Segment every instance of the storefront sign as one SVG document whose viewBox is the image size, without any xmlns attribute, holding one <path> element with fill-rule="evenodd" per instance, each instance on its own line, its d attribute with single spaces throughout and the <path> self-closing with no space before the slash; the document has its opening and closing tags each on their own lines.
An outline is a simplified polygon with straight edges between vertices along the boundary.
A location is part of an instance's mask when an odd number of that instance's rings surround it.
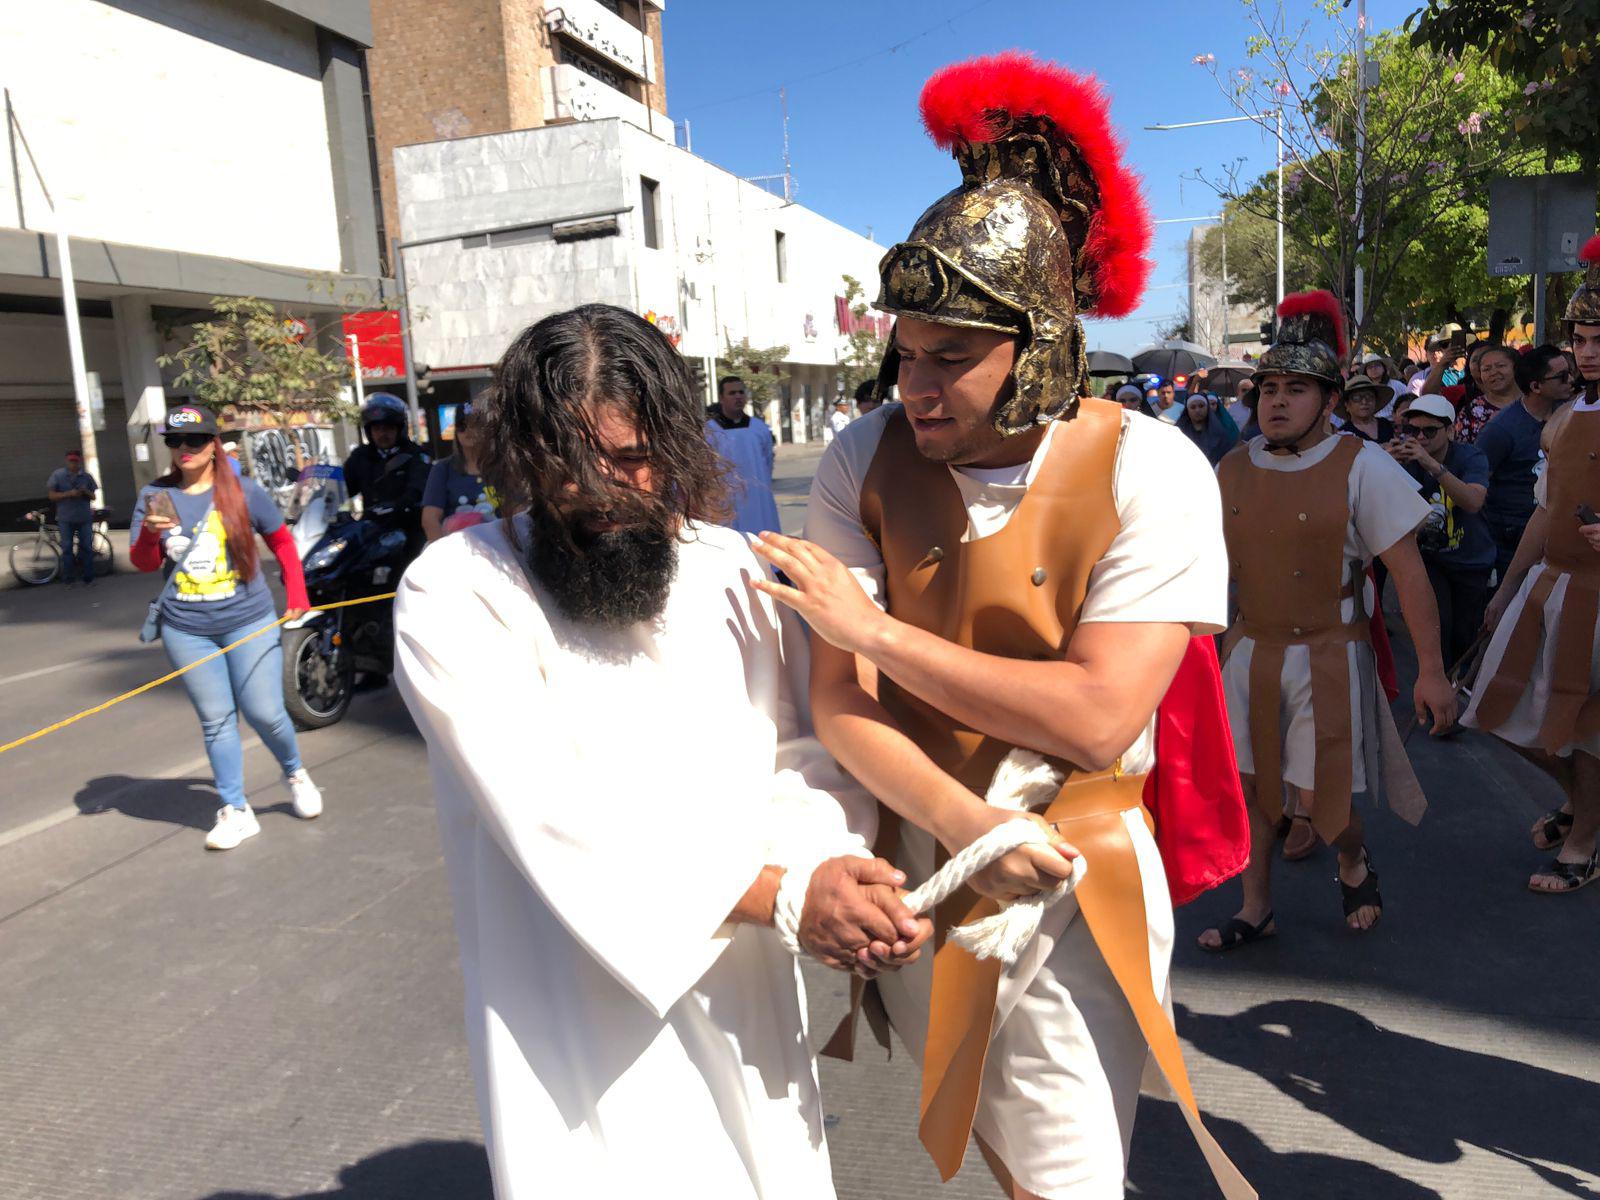
<svg viewBox="0 0 1600 1200">
<path fill-rule="evenodd" d="M 347 345 L 352 337 L 357 340 L 362 379 L 404 378 L 404 360 L 398 311 L 391 310 L 377 310 L 345 314 L 342 318 L 342 329 Z"/>
</svg>

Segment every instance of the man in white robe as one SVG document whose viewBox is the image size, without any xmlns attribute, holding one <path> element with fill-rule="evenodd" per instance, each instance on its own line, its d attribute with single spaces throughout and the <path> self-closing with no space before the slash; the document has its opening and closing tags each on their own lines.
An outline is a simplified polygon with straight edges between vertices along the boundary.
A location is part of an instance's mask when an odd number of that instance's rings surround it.
<svg viewBox="0 0 1600 1200">
<path fill-rule="evenodd" d="M 780 529 L 780 519 L 772 487 L 775 453 L 774 438 L 765 422 L 747 411 L 748 393 L 744 380 L 730 376 L 721 379 L 718 385 L 719 399 L 704 427 L 706 438 L 729 468 L 729 488 L 733 511 L 730 519 L 724 522 L 740 532 L 751 534 Z"/>
<path fill-rule="evenodd" d="M 465 978 L 468 1041 L 497 1198 L 652 1195 L 674 1173 L 703 1197 L 810 1200 L 834 1195 L 797 964 L 768 925 L 784 868 L 811 873 L 799 941 L 836 967 L 873 939 L 892 940 L 906 962 L 928 932 L 894 900 L 892 867 L 860 856 L 873 834 L 873 808 L 805 731 L 806 654 L 797 626 L 747 585 L 763 569 L 740 536 L 697 518 L 705 482 L 718 478 L 697 424 L 691 384 L 669 342 L 622 309 L 591 306 L 540 321 L 508 350 L 485 419 L 491 477 L 530 511 L 435 543 L 405 574 L 396 603 L 396 677 L 428 746 Z M 629 380 L 659 378 L 661 395 L 626 396 Z M 683 517 L 664 537 L 651 521 Z M 570 380 L 581 394 L 551 394 Z"/>
</svg>

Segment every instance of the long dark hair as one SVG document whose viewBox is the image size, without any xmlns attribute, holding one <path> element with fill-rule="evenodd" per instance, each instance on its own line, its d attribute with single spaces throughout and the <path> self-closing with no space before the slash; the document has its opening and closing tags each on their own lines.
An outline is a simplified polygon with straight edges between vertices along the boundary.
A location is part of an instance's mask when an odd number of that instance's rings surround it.
<svg viewBox="0 0 1600 1200">
<path fill-rule="evenodd" d="M 648 523 L 662 530 L 675 530 L 685 520 L 715 521 L 726 513 L 725 466 L 704 437 L 704 412 L 692 377 L 677 350 L 656 327 L 624 308 L 591 303 L 545 318 L 520 333 L 496 366 L 494 384 L 475 409 L 482 479 L 499 492 L 506 509 L 524 506 L 552 517 L 564 530 L 586 518 Z M 635 421 L 652 469 L 652 491 L 647 494 L 618 482 L 608 472 L 593 421 L 594 407 L 615 404 Z M 552 508 L 561 497 L 559 516 Z"/>
<path fill-rule="evenodd" d="M 223 443 L 219 437 L 213 437 L 212 504 L 220 516 L 226 538 L 229 564 L 241 582 L 249 582 L 259 570 L 259 558 L 254 529 L 240 482 L 234 471 Z M 181 486 L 182 476 L 181 471 L 176 464 L 153 482 L 158 486 Z"/>
</svg>

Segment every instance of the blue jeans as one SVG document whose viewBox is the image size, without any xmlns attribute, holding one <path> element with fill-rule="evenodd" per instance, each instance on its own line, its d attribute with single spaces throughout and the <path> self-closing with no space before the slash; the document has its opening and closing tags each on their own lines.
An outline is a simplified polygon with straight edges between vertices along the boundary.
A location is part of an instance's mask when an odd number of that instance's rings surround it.
<svg viewBox="0 0 1600 1200">
<path fill-rule="evenodd" d="M 58 520 L 62 551 L 62 578 L 65 583 L 74 577 L 73 566 L 77 565 L 78 575 L 85 583 L 93 581 L 93 520 Z"/>
<path fill-rule="evenodd" d="M 238 714 L 240 710 L 288 776 L 302 767 L 295 734 L 283 700 L 283 659 L 280 636 L 276 631 L 259 636 L 228 654 L 189 671 L 181 677 L 200 720 L 206 750 L 217 789 L 225 803 L 241 810 L 246 804 L 243 783 L 241 743 L 238 730 Z M 178 630 L 163 621 L 161 637 L 173 668 L 185 666 L 271 622 L 274 618 L 264 618 L 212 636 Z"/>
</svg>

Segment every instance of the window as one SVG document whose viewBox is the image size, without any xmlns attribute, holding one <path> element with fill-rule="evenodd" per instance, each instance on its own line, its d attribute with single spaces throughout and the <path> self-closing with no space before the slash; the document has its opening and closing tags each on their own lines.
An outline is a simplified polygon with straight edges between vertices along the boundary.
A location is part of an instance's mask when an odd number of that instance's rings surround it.
<svg viewBox="0 0 1600 1200">
<path fill-rule="evenodd" d="M 787 281 L 786 244 L 786 236 L 784 232 L 778 230 L 775 234 L 776 276 L 778 282 L 782 283 Z"/>
<path fill-rule="evenodd" d="M 659 196 L 660 186 L 658 182 L 641 176 L 641 201 L 640 216 L 645 245 L 649 248 L 660 249 L 661 235 L 659 217 Z"/>
</svg>

